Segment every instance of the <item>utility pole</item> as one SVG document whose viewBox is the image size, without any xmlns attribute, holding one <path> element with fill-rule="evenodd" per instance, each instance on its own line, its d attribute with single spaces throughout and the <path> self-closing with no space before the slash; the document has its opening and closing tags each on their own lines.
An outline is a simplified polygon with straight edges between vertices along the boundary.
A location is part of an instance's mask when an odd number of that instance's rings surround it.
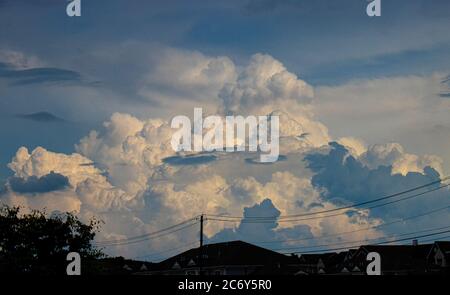
<svg viewBox="0 0 450 295">
<path fill-rule="evenodd" d="M 200 240 L 199 257 L 199 273 L 201 276 L 202 272 L 203 248 L 203 224 L 204 218 L 203 214 L 201 214 L 200 219 Z"/>
<path fill-rule="evenodd" d="M 202 248 L 203 244 L 203 220 L 204 222 L 203 213 L 200 217 L 200 248 Z"/>
</svg>

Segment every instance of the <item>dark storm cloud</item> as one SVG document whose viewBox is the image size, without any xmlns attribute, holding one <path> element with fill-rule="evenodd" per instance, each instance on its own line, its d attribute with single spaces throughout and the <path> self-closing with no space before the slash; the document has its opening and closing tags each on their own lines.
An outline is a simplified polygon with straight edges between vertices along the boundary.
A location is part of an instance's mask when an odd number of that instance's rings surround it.
<svg viewBox="0 0 450 295">
<path fill-rule="evenodd" d="M 204 164 L 217 160 L 217 157 L 213 155 L 194 155 L 190 156 L 177 156 L 167 157 L 163 159 L 163 162 L 173 166 L 191 165 L 195 165 Z"/>
<path fill-rule="evenodd" d="M 245 161 L 247 164 L 264 165 L 270 165 L 275 163 L 279 161 L 285 161 L 288 159 L 286 155 L 279 155 L 277 161 L 273 162 L 261 162 L 259 156 L 257 157 L 250 158 L 246 158 Z"/>
<path fill-rule="evenodd" d="M 323 194 L 326 199 L 345 202 L 355 202 L 364 201 L 376 198 L 383 194 L 393 193 L 409 189 L 413 187 L 429 183 L 439 179 L 440 177 L 439 173 L 431 167 L 426 167 L 423 174 L 416 172 L 410 172 L 406 175 L 396 174 L 392 174 L 392 166 L 380 166 L 375 169 L 370 169 L 350 154 L 345 147 L 335 142 L 330 143 L 331 148 L 329 154 L 311 154 L 304 157 L 309 167 L 315 174 L 312 179 L 312 184 L 316 187 L 327 189 Z"/>
<path fill-rule="evenodd" d="M 36 112 L 38 113 L 24 114 L 20 114 L 16 115 L 16 117 L 28 120 L 39 122 L 43 122 L 47 123 L 54 122 L 61 122 L 65 121 L 63 119 L 58 117 L 51 113 L 47 112 Z"/>
<path fill-rule="evenodd" d="M 323 199 L 330 201 L 339 206 L 357 203 L 372 200 L 412 189 L 439 180 L 441 176 L 436 170 L 430 167 L 425 167 L 423 173 L 415 172 L 410 172 L 405 175 L 392 173 L 392 166 L 385 166 L 381 165 L 372 169 L 364 165 L 361 161 L 350 154 L 346 148 L 334 142 L 329 144 L 331 148 L 328 154 L 318 153 L 311 154 L 305 157 L 308 166 L 315 174 L 312 178 L 311 182 L 321 193 Z M 397 220 L 410 216 L 450 205 L 448 187 L 435 191 L 429 191 L 436 188 L 440 185 L 436 184 L 426 188 L 402 195 L 385 201 L 397 200 L 405 198 L 406 200 L 370 209 L 370 217 L 379 218 L 385 221 Z M 445 222 L 448 217 L 448 210 L 441 214 L 428 216 L 394 227 L 389 227 L 386 231 L 404 230 L 414 228 L 423 228 Z M 384 204 L 385 200 L 376 204 Z M 422 192 L 429 192 L 424 194 L 418 195 Z M 406 199 L 413 195 L 417 196 Z"/>
<path fill-rule="evenodd" d="M 85 167 L 95 166 L 96 163 L 94 162 L 90 162 L 92 163 L 83 163 L 78 166 Z"/>
<path fill-rule="evenodd" d="M 78 83 L 82 82 L 81 75 L 77 72 L 69 70 L 56 68 L 39 68 L 23 69 L 19 70 L 11 68 L 8 64 L 2 63 L 4 64 L 0 64 L 0 78 L 7 79 L 11 81 L 11 85 L 17 86 L 21 86 L 33 84 L 50 83 L 73 82 Z"/>
<path fill-rule="evenodd" d="M 364 165 L 359 159 L 352 156 L 345 147 L 337 143 L 332 142 L 328 153 L 312 153 L 305 157 L 308 167 L 315 173 L 311 181 L 314 187 L 320 191 L 323 199 L 332 202 L 338 206 L 343 206 L 376 199 L 408 190 L 436 181 L 441 177 L 434 168 L 425 167 L 423 173 L 410 172 L 405 175 L 392 173 L 392 166 L 380 166 L 371 169 Z M 360 206 L 357 208 L 367 208 L 373 205 L 385 204 L 385 205 L 370 209 L 368 213 L 370 218 L 377 218 L 386 222 L 396 221 L 398 223 L 382 228 L 386 234 L 396 234 L 400 232 L 432 228 L 438 225 L 448 225 L 448 217 L 450 213 L 449 188 L 445 187 L 435 191 L 429 191 L 440 185 L 436 184 L 413 192 L 364 206 Z M 431 214 L 422 214 L 431 211 L 436 212 Z M 409 218 L 417 215 L 420 218 Z M 389 204 L 390 201 L 399 201 L 394 203 Z M 349 216 L 353 214 L 346 212 Z"/>
<path fill-rule="evenodd" d="M 43 193 L 60 190 L 64 189 L 70 186 L 69 181 L 67 177 L 58 173 L 53 172 L 41 177 L 31 176 L 26 179 L 18 177 L 11 177 L 8 182 L 12 190 L 19 193 Z"/>
</svg>

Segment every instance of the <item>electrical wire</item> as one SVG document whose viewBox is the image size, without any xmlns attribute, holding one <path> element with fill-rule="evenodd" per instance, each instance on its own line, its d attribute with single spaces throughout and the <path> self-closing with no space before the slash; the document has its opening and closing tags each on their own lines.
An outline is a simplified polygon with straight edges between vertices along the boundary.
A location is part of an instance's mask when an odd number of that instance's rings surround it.
<svg viewBox="0 0 450 295">
<path fill-rule="evenodd" d="M 285 247 L 284 247 L 276 249 L 270 249 L 274 251 L 288 250 L 305 249 L 318 248 L 322 248 L 332 246 L 351 244 L 358 244 L 366 242 L 369 243 L 376 241 L 389 239 L 396 238 L 404 236 L 415 235 L 420 233 L 431 232 L 439 230 L 448 229 L 450 228 L 450 226 L 442 226 L 444 227 L 440 227 L 423 230 L 406 233 L 405 233 L 383 237 L 353 241 L 344 241 L 340 242 L 308 246 Z"/>
<path fill-rule="evenodd" d="M 179 231 L 193 226 L 199 223 L 199 221 L 194 222 L 178 228 L 173 229 L 169 231 L 165 231 L 156 235 L 148 235 L 142 238 L 138 239 L 129 239 L 131 240 L 125 239 L 119 241 L 121 242 L 112 241 L 109 243 L 96 244 L 94 245 L 102 247 L 107 246 L 111 246 L 128 245 L 138 243 L 152 239 L 162 237 Z"/>
<path fill-rule="evenodd" d="M 162 254 L 185 248 L 193 245 L 198 243 L 198 241 L 192 241 L 192 242 L 185 244 L 184 245 L 172 248 L 157 252 L 152 253 L 150 254 L 142 255 L 134 257 L 133 258 L 133 259 L 151 257 L 158 256 L 161 254 Z"/>
<path fill-rule="evenodd" d="M 373 229 L 376 229 L 400 223 L 414 219 L 419 218 L 437 213 L 446 210 L 450 209 L 450 205 L 442 207 L 425 212 L 415 215 L 410 216 L 392 221 L 383 223 L 378 225 L 367 227 L 349 231 L 330 234 L 320 236 L 312 237 L 307 237 L 296 239 L 277 240 L 263 241 L 251 241 L 252 243 L 261 244 L 265 244 L 285 242 L 303 241 L 308 240 L 313 240 L 326 238 L 344 235 L 350 234 L 358 232 L 365 231 Z"/>
<path fill-rule="evenodd" d="M 450 179 L 450 176 L 447 176 L 423 185 L 419 186 L 403 191 L 385 196 L 370 200 L 341 207 L 325 210 L 292 215 L 278 216 L 249 216 L 245 218 L 249 219 L 251 218 L 258 219 L 278 219 L 283 218 L 298 217 L 319 214 L 327 213 L 357 207 L 365 205 L 383 200 L 392 198 L 418 190 L 424 188 L 443 182 Z M 242 216 L 230 216 L 224 215 L 206 214 L 206 216 L 215 217 L 219 217 L 233 219 L 242 219 Z"/>
<path fill-rule="evenodd" d="M 350 211 L 362 211 L 392 204 L 427 194 L 441 189 L 450 186 L 450 183 L 416 194 L 412 195 L 396 200 L 363 208 L 356 209 L 354 208 L 392 198 L 418 190 L 440 183 L 449 179 L 450 177 L 447 177 L 416 187 L 404 191 L 367 201 L 332 209 L 306 213 L 293 215 L 277 216 L 255 216 L 245 217 L 245 219 L 254 219 L 252 220 L 243 220 L 243 217 L 207 214 L 203 214 L 208 217 L 204 220 L 232 222 L 266 223 L 275 221 L 269 219 L 277 219 L 276 222 L 292 222 L 331 217 L 346 214 Z M 134 244 L 156 238 L 160 238 L 193 226 L 199 223 L 199 215 L 174 225 L 150 233 L 123 239 L 97 241 L 93 245 L 102 247 Z M 389 225 L 411 219 L 420 217 L 450 208 L 450 206 L 445 207 L 430 211 L 419 215 L 398 220 L 393 222 L 385 223 L 376 226 L 340 233 L 318 237 L 306 238 L 293 240 L 275 241 L 263 241 L 258 243 L 271 243 L 291 241 L 296 241 L 328 237 L 356 232 Z M 296 219 L 292 217 L 298 217 L 314 215 L 332 212 L 342 210 L 347 210 L 344 212 L 322 216 L 314 216 L 305 218 Z"/>
<path fill-rule="evenodd" d="M 364 208 L 347 210 L 348 211 L 322 216 L 315 216 L 297 219 L 294 218 L 290 219 L 284 219 L 278 220 L 268 219 L 252 220 L 254 219 L 247 220 L 247 217 L 240 217 L 240 220 L 232 220 L 225 218 L 208 218 L 208 220 L 228 222 L 232 222 L 237 223 L 237 222 L 244 223 L 263 223 L 286 222 L 296 222 L 300 221 L 320 219 L 339 216 L 347 214 L 349 212 L 363 212 L 367 210 L 381 207 L 389 205 L 414 198 L 445 188 L 450 186 L 450 184 L 446 184 L 435 188 L 431 189 L 427 191 L 416 194 L 402 198 L 397 200 L 386 202 L 387 203 L 378 204 Z"/>
<path fill-rule="evenodd" d="M 358 248 L 362 246 L 363 245 L 359 245 L 357 246 L 343 247 L 327 249 L 311 250 L 305 251 L 285 252 L 281 252 L 279 253 L 288 254 L 295 254 L 299 253 L 304 254 L 311 253 L 326 252 L 344 250 Z M 450 231 L 450 230 L 445 230 L 447 231 L 443 231 L 436 233 L 423 235 L 406 238 L 393 240 L 391 241 L 387 241 L 376 243 L 369 246 L 387 244 L 404 241 L 409 240 L 420 239 L 418 238 L 433 236 L 445 233 L 449 233 Z"/>
</svg>

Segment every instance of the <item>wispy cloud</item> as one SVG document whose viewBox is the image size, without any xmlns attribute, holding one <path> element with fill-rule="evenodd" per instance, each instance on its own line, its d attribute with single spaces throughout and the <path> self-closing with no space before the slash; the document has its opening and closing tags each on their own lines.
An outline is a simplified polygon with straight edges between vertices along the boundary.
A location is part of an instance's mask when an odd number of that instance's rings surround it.
<svg viewBox="0 0 450 295">
<path fill-rule="evenodd" d="M 81 83 L 82 81 L 81 74 L 75 71 L 63 69 L 55 68 L 41 68 L 21 69 L 17 70 L 10 67 L 6 64 L 0 64 L 0 78 L 11 80 L 10 85 L 17 86 L 23 86 L 32 84 L 51 83 Z"/>
<path fill-rule="evenodd" d="M 54 115 L 54 114 L 47 112 L 36 112 L 38 113 L 24 114 L 20 114 L 16 115 L 16 117 L 28 120 L 30 120 L 38 122 L 62 122 L 65 120 L 61 118 Z"/>
</svg>

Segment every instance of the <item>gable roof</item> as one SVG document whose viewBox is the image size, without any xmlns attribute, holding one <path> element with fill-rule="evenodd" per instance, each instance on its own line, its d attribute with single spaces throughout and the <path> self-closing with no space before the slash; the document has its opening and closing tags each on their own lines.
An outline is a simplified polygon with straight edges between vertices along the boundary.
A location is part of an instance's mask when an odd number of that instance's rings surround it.
<svg viewBox="0 0 450 295">
<path fill-rule="evenodd" d="M 441 252 L 442 252 L 446 259 L 450 259 L 450 241 L 436 241 L 434 244 L 432 249 L 430 249 L 428 256 L 433 255 L 434 255 L 434 250 L 435 252 L 437 247 Z"/>
<path fill-rule="evenodd" d="M 300 256 L 299 261 L 299 265 L 302 267 L 308 266 L 312 267 L 316 267 L 319 269 L 324 269 L 325 273 L 335 272 L 341 269 L 343 265 L 345 259 L 348 253 L 346 252 L 334 253 L 336 252 L 328 252 L 330 253 L 312 254 L 304 254 Z"/>
<path fill-rule="evenodd" d="M 295 257 L 288 256 L 283 254 L 241 241 L 230 241 L 232 242 L 217 243 L 204 245 L 202 251 L 202 267 L 229 265 L 264 265 L 262 266 L 281 264 L 289 264 Z M 199 260 L 200 248 L 194 248 L 162 261 L 158 265 L 158 269 L 171 269 L 176 262 L 181 268 L 188 268 L 199 265 Z"/>
<path fill-rule="evenodd" d="M 450 252 L 450 241 L 436 241 L 435 243 L 443 253 L 449 254 Z"/>
<path fill-rule="evenodd" d="M 320 260 L 324 263 L 331 257 L 336 255 L 336 253 L 332 252 L 328 253 L 312 254 L 304 254 L 300 255 L 299 262 L 302 264 L 315 264 L 319 263 Z"/>
</svg>

